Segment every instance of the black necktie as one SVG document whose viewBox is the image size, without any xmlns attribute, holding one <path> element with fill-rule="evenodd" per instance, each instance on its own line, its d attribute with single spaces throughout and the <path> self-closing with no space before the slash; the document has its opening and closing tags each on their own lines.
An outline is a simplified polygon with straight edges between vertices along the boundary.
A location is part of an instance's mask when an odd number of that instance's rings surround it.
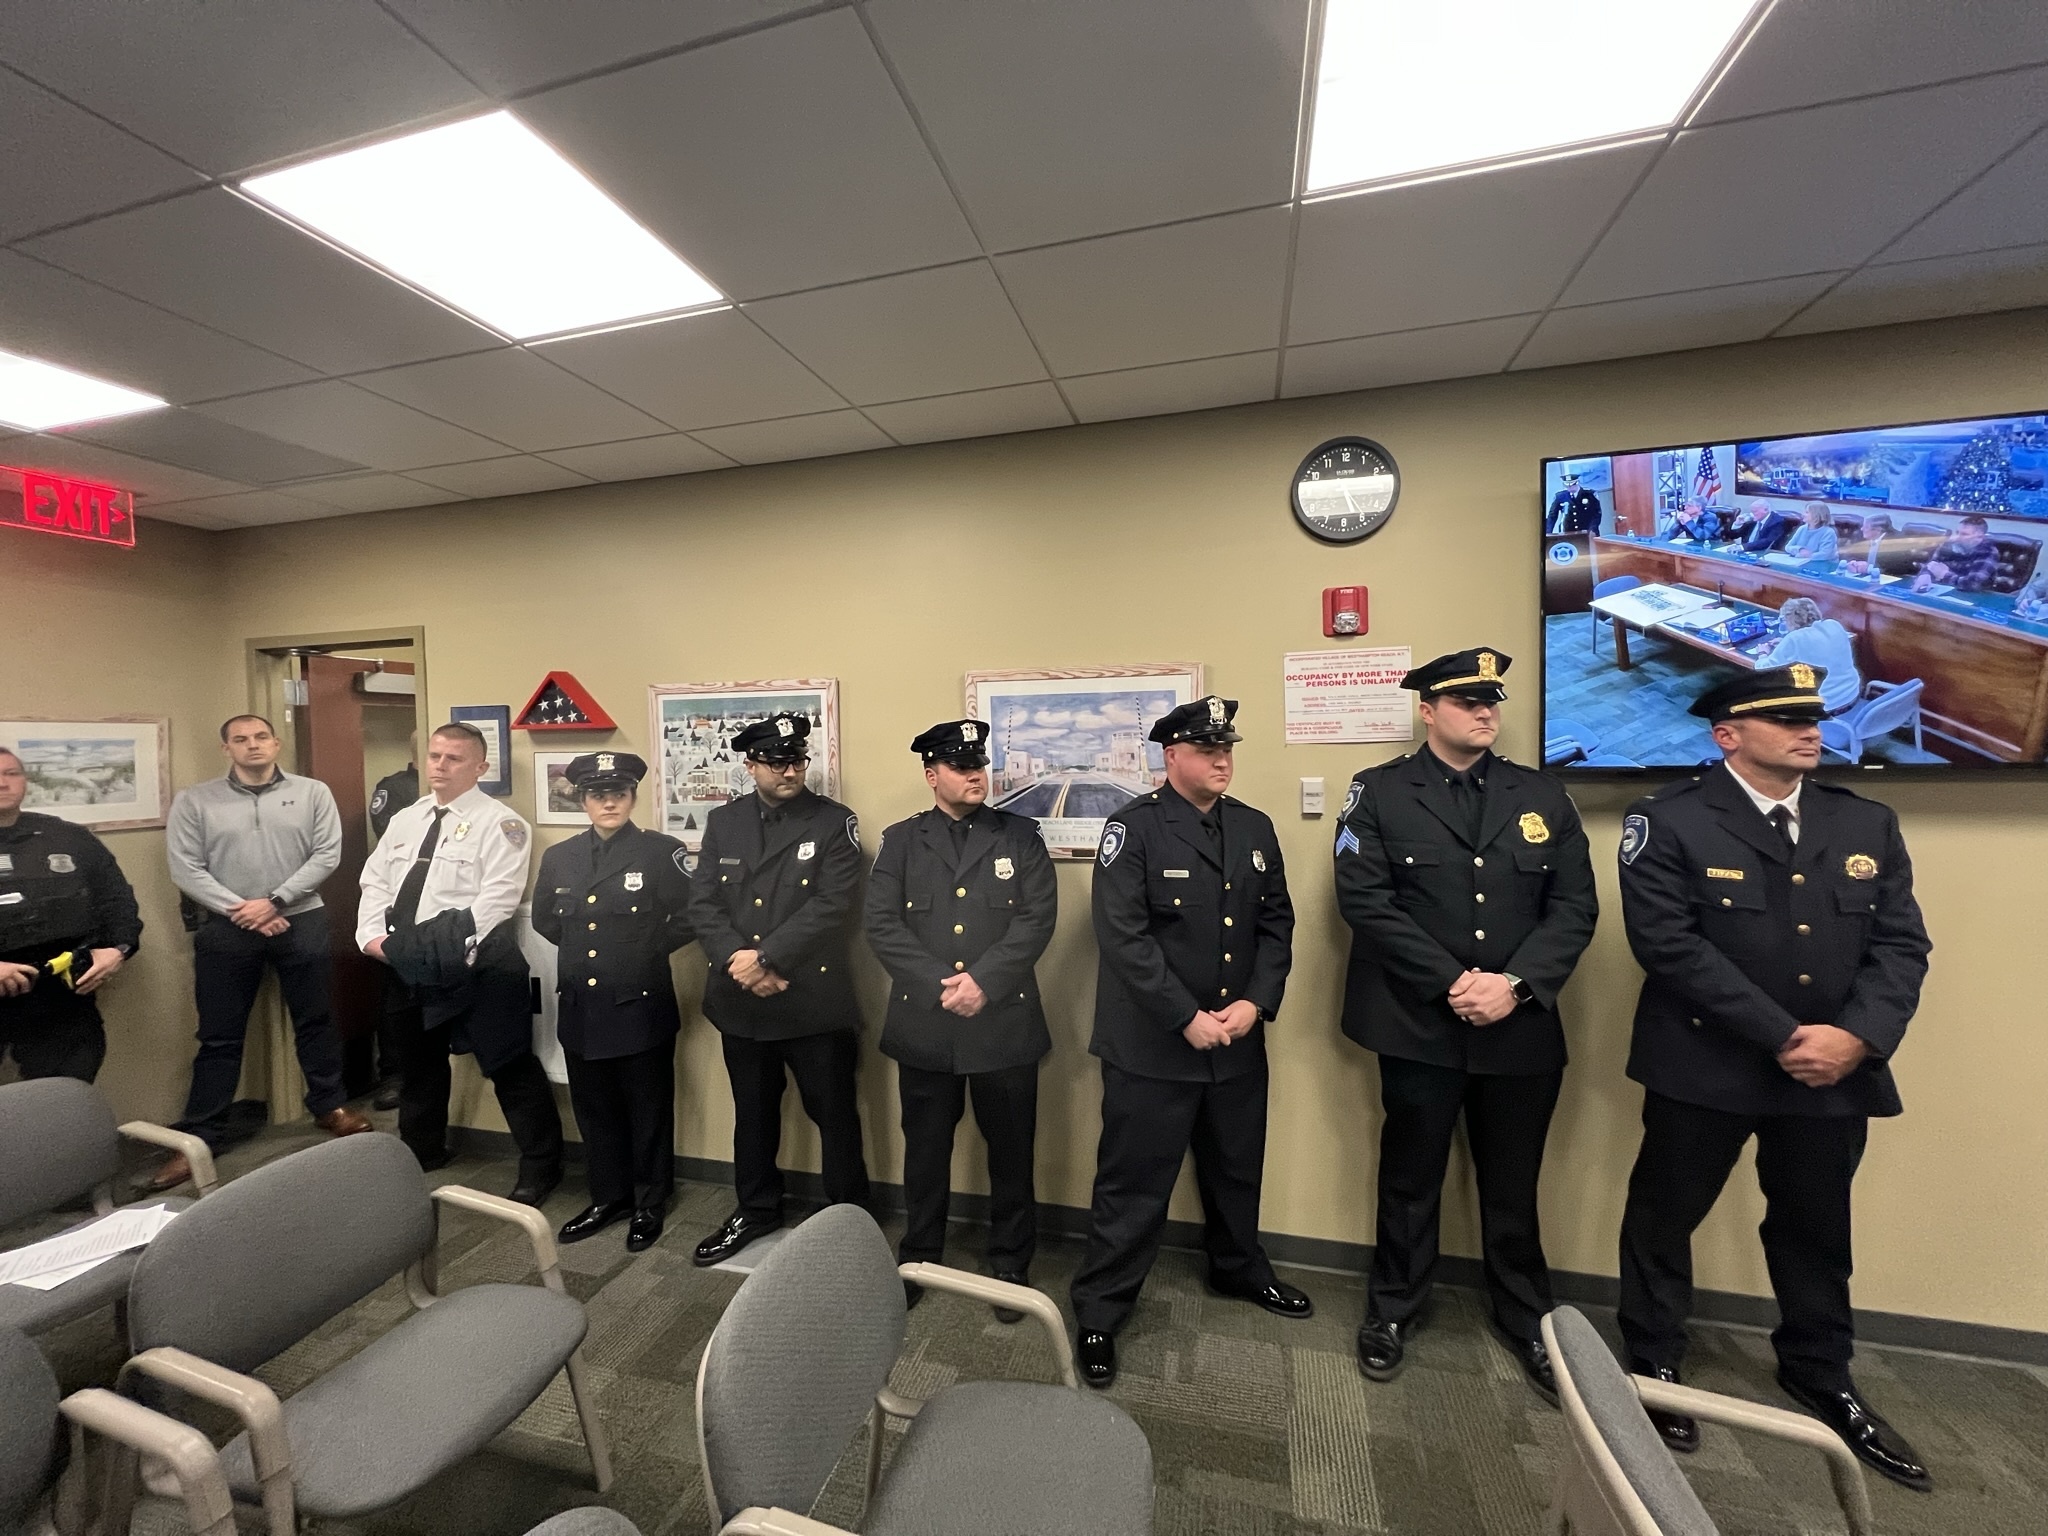
<svg viewBox="0 0 2048 1536">
<path fill-rule="evenodd" d="M 1770 811 L 1769 818 L 1777 829 L 1787 848 L 1788 854 L 1796 850 L 1796 843 L 1792 833 L 1793 823 L 1791 811 L 1783 805 L 1777 805 Z"/>
<path fill-rule="evenodd" d="M 970 818 L 960 817 L 950 819 L 949 831 L 956 860 L 964 852 L 970 829 Z"/>
<path fill-rule="evenodd" d="M 439 839 L 443 818 L 448 814 L 447 807 L 436 807 L 432 812 L 433 820 L 401 885 L 393 910 L 392 925 L 394 929 L 411 926 L 415 921 L 431 861 Z"/>
<path fill-rule="evenodd" d="M 1467 832 L 1468 839 L 1476 845 L 1478 836 L 1480 817 L 1480 793 L 1469 772 L 1453 774 L 1450 780 L 1453 801 Z"/>
</svg>

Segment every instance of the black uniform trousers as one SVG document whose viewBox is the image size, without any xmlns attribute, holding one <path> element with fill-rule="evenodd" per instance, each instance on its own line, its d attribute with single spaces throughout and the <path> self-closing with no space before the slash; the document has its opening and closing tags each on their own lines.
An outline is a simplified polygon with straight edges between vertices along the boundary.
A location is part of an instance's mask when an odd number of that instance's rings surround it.
<svg viewBox="0 0 2048 1536">
<path fill-rule="evenodd" d="M 403 1030 L 402 1084 L 399 1111 L 400 1136 L 426 1167 L 438 1167 L 447 1160 L 447 1131 L 452 1074 L 450 1054 L 455 1018 L 428 1029 L 416 1007 Z M 488 1076 L 520 1155 L 519 1180 L 545 1176 L 560 1168 L 563 1155 L 563 1134 L 550 1083 L 537 1056 L 526 1050 Z"/>
<path fill-rule="evenodd" d="M 25 996 L 0 999 L 0 1062 L 11 1053 L 23 1079 L 63 1076 L 93 1083 L 106 1054 L 106 1037 L 93 994 L 77 995 L 60 982 L 44 981 Z"/>
<path fill-rule="evenodd" d="M 736 1192 L 740 1211 L 753 1218 L 780 1219 L 784 1190 L 784 1177 L 777 1163 L 781 1133 L 781 1107 L 787 1076 L 794 1076 L 803 1106 L 821 1133 L 824 1190 L 828 1203 L 868 1204 L 870 1192 L 862 1142 L 856 1085 L 859 1042 L 853 1031 L 837 1030 L 789 1039 L 757 1040 L 721 1032 L 722 1049 L 735 1100 L 734 1156 Z"/>
<path fill-rule="evenodd" d="M 1759 1233 L 1782 1320 L 1771 1337 L 1785 1375 L 1823 1393 L 1847 1388 L 1854 1341 L 1849 1282 L 1852 1270 L 1851 1185 L 1867 1141 L 1867 1120 L 1862 1117 L 1753 1116 L 1720 1111 L 1646 1092 L 1642 1114 L 1644 1136 L 1630 1179 L 1620 1241 L 1620 1326 L 1632 1360 L 1677 1369 L 1686 1351 L 1685 1323 L 1693 1298 L 1691 1235 L 1715 1203 L 1747 1140 L 1757 1137 L 1756 1173 L 1768 1207 Z"/>
<path fill-rule="evenodd" d="M 1039 1063 L 1030 1064 L 975 1074 L 958 1074 L 898 1064 L 901 1121 L 905 1139 L 904 1185 L 907 1220 L 898 1255 L 901 1262 L 939 1262 L 943 1259 L 955 1132 L 971 1093 L 975 1119 L 986 1144 L 991 1194 L 987 1258 L 992 1271 L 1027 1272 L 1036 1249 L 1034 1162 Z"/>
<path fill-rule="evenodd" d="M 1428 1299 L 1438 1257 L 1441 1198 L 1453 1137 L 1462 1112 L 1479 1196 L 1485 1277 L 1495 1320 L 1513 1339 L 1538 1339 L 1540 1318 L 1555 1306 L 1540 1234 L 1536 1196 L 1547 1133 L 1561 1088 L 1563 1069 L 1538 1074 L 1478 1075 L 1457 1068 L 1380 1055 L 1384 1118 L 1379 1155 L 1376 1244 L 1368 1287 L 1368 1314 L 1389 1322 L 1409 1322 Z"/>
<path fill-rule="evenodd" d="M 1079 1328 L 1114 1334 L 1128 1319 L 1160 1246 L 1171 1194 L 1186 1154 L 1192 1149 L 1205 1218 L 1204 1242 L 1211 1280 L 1231 1290 L 1269 1284 L 1275 1277 L 1257 1233 L 1267 1121 L 1268 1074 L 1265 1068 L 1220 1082 L 1166 1080 L 1137 1076 L 1104 1061 L 1102 1123 L 1087 1249 L 1070 1291 Z"/>
<path fill-rule="evenodd" d="M 591 1059 L 565 1049 L 571 1101 L 585 1151 L 587 1179 L 591 1202 L 600 1205 L 630 1200 L 636 1209 L 663 1209 L 672 1195 L 674 1179 L 674 1040 L 672 1036 L 654 1047 L 623 1056 Z"/>
</svg>

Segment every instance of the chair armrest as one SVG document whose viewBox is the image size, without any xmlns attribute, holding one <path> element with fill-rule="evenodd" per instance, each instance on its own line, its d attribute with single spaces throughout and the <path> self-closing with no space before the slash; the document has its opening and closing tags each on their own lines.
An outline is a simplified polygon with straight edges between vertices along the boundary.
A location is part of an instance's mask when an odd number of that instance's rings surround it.
<svg viewBox="0 0 2048 1536">
<path fill-rule="evenodd" d="M 193 1180 L 199 1196 L 203 1197 L 217 1187 L 217 1172 L 211 1150 L 200 1137 L 149 1122 L 131 1121 L 119 1125 L 120 1134 L 134 1140 L 162 1147 L 184 1155 L 190 1164 Z"/>
<path fill-rule="evenodd" d="M 1063 1384 L 1079 1390 L 1066 1326 L 1056 1304 L 1041 1291 L 931 1263 L 908 1263 L 899 1266 L 899 1273 L 906 1281 L 1029 1314 L 1041 1324 L 1051 1346 Z"/>
<path fill-rule="evenodd" d="M 132 1373 L 139 1373 L 232 1412 L 248 1433 L 253 1470 L 260 1486 L 272 1536 L 295 1536 L 296 1528 L 290 1447 L 282 1421 L 281 1403 L 265 1383 L 176 1348 L 160 1345 L 132 1357 L 120 1369 L 117 1386 L 125 1388 Z"/>
<path fill-rule="evenodd" d="M 234 1536 L 233 1501 L 222 1466 L 211 1442 L 198 1430 L 105 1389 L 89 1388 L 70 1395 L 59 1407 L 81 1438 L 87 1431 L 168 1465 L 185 1503 L 189 1525 L 198 1536 Z M 86 1457 L 74 1453 L 73 1464 L 82 1469 Z"/>
<path fill-rule="evenodd" d="M 720 1529 L 719 1536 L 852 1536 L 842 1529 L 783 1509 L 754 1506 L 744 1509 Z"/>
<path fill-rule="evenodd" d="M 566 1293 L 560 1273 L 552 1223 L 537 1208 L 460 1185 L 443 1185 L 428 1191 L 434 1200 L 520 1227 L 528 1236 L 542 1285 L 559 1293 Z"/>
<path fill-rule="evenodd" d="M 1852 1536 L 1875 1536 L 1874 1517 L 1859 1461 L 1837 1434 L 1809 1415 L 1636 1375 L 1630 1379 L 1645 1407 L 1689 1416 L 1807 1446 L 1825 1457 L 1838 1504 L 1843 1511 Z"/>
</svg>

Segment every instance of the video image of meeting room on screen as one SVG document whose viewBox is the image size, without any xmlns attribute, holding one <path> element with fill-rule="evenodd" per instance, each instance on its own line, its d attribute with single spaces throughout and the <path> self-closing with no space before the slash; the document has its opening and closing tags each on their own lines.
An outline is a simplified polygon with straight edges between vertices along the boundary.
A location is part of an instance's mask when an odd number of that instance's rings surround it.
<svg viewBox="0 0 2048 1536">
<path fill-rule="evenodd" d="M 1545 765 L 1574 773 L 1681 770 L 1720 759 L 1705 721 L 1687 712 L 1696 697 L 1740 671 L 1802 663 L 1824 669 L 1823 767 L 1928 768 L 2041 766 L 2048 739 L 2048 414 L 2029 414 L 1546 459 L 1542 463 L 1543 725 Z"/>
</svg>

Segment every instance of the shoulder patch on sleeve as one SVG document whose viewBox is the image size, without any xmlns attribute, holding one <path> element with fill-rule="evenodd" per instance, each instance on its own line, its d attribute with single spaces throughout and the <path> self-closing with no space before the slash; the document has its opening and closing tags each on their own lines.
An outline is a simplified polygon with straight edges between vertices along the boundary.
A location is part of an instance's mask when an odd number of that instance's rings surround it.
<svg viewBox="0 0 2048 1536">
<path fill-rule="evenodd" d="M 1340 820 L 1347 819 L 1355 809 L 1361 798 L 1364 786 L 1362 780 L 1354 779 L 1349 785 L 1340 815 Z"/>
<path fill-rule="evenodd" d="M 389 803 L 390 795 L 389 789 L 380 785 L 375 792 L 370 803 L 369 809 L 372 814 L 381 814 Z"/>
<path fill-rule="evenodd" d="M 672 852 L 671 858 L 675 868 L 686 876 L 692 873 L 694 861 L 685 846 L 678 844 Z"/>
<path fill-rule="evenodd" d="M 1113 864 L 1126 842 L 1128 834 L 1124 823 L 1111 821 L 1106 824 L 1099 847 L 1099 861 L 1101 866 L 1106 868 Z"/>
<path fill-rule="evenodd" d="M 516 848 L 523 848 L 527 840 L 527 829 L 525 823 L 516 817 L 507 817 L 500 822 L 501 831 L 509 843 Z"/>
<path fill-rule="evenodd" d="M 857 814 L 850 814 L 846 817 L 845 826 L 846 833 L 849 843 L 858 852 L 861 846 L 859 836 Z"/>
<path fill-rule="evenodd" d="M 1646 814 L 1634 813 L 1624 817 L 1622 833 L 1619 849 L 1621 862 L 1625 865 L 1632 865 L 1648 843 L 1650 834 L 1650 821 Z"/>
</svg>

